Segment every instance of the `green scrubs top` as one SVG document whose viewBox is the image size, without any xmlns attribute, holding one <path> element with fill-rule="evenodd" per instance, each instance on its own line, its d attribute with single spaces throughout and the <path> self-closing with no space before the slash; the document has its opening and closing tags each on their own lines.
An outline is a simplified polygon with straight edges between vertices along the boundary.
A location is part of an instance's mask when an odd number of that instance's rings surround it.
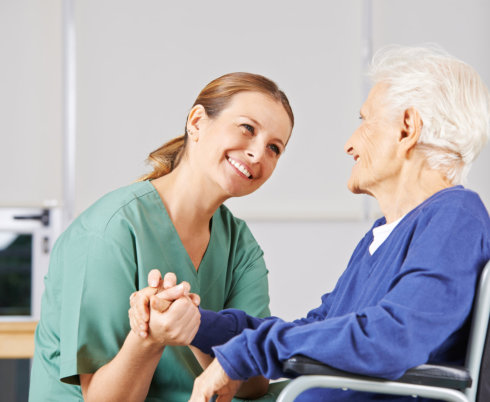
<svg viewBox="0 0 490 402">
<path fill-rule="evenodd" d="M 35 354 L 32 368 L 29 401 L 82 401 L 82 397 L 78 374 L 94 372 L 113 358 L 119 351 L 130 329 L 128 314 L 130 293 L 147 286 L 147 275 L 151 269 L 159 269 L 163 274 L 174 271 L 179 282 L 184 280 L 190 283 L 191 291 L 200 295 L 202 308 L 218 311 L 225 308 L 236 308 L 258 317 L 269 316 L 268 279 L 262 251 L 244 222 L 234 217 L 224 205 L 213 214 L 209 245 L 197 271 L 191 261 L 155 188 L 149 181 L 136 183 L 109 193 L 80 215 L 56 242 L 51 255 L 49 271 L 45 279 L 45 291 L 42 299 L 41 318 L 35 334 Z M 188 347 L 168 347 L 164 351 L 150 386 L 147 401 L 188 401 L 195 379 L 203 370 Z"/>
</svg>

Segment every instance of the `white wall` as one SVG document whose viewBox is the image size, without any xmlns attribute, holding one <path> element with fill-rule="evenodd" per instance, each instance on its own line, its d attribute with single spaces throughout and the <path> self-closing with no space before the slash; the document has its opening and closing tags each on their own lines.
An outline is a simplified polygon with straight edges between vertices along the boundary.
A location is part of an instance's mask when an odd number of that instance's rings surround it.
<svg viewBox="0 0 490 402">
<path fill-rule="evenodd" d="M 252 71 L 270 76 L 287 92 L 295 112 L 297 123 L 287 151 L 270 181 L 254 195 L 228 203 L 239 216 L 246 218 L 265 252 L 270 274 L 272 312 L 290 319 L 319 304 L 321 294 L 331 289 L 357 242 L 371 224 L 362 220 L 366 198 L 349 194 L 345 185 L 353 162 L 343 154 L 343 144 L 355 127 L 362 98 L 361 44 L 363 12 L 370 1 L 320 0 L 250 0 L 243 2 L 224 0 L 165 2 L 158 0 L 78 0 L 75 7 L 77 30 L 77 108 L 76 213 L 80 212 L 105 192 L 132 181 L 147 169 L 143 162 L 148 152 L 182 132 L 187 112 L 200 89 L 213 78 L 230 71 Z M 0 1 L 0 46 L 2 53 L 0 67 L 0 177 L 2 184 L 0 205 L 41 205 L 46 198 L 62 201 L 62 149 L 61 0 Z M 490 80 L 490 2 L 483 0 L 373 0 L 372 34 L 374 50 L 388 43 L 414 44 L 436 42 L 474 66 L 488 84 Z M 470 174 L 469 185 L 480 193 L 486 205 L 490 206 L 490 147 L 486 148 Z M 377 206 L 370 201 L 372 211 L 377 212 Z"/>
<path fill-rule="evenodd" d="M 61 71 L 61 1 L 8 1 L 0 1 L 0 184 L 0 206 L 40 206 L 46 198 L 61 201 L 62 151 L 61 112 L 62 108 Z"/>
<path fill-rule="evenodd" d="M 183 132 L 186 116 L 200 90 L 212 79 L 230 71 L 250 71 L 270 76 L 283 88 L 290 98 L 296 117 L 296 124 L 292 138 L 276 172 L 266 186 L 251 196 L 230 203 L 237 212 L 243 215 L 269 218 L 335 216 L 360 216 L 361 202 L 344 191 L 351 161 L 342 151 L 346 136 L 356 125 L 361 96 L 360 89 L 360 0 L 340 2 L 281 0 L 251 0 L 241 3 L 224 0 L 181 2 L 110 0 L 85 0 L 77 5 L 79 110 L 77 165 L 77 209 L 81 210 L 112 187 L 117 187 L 134 179 L 146 169 L 142 162 L 150 151 Z M 333 176 L 324 173 L 333 166 L 338 173 Z"/>
<path fill-rule="evenodd" d="M 370 227 L 371 223 L 360 221 L 292 221 L 286 222 L 252 221 L 248 224 L 264 251 L 266 263 L 270 271 L 269 282 L 271 302 L 270 306 L 272 314 L 290 320 L 305 316 L 307 311 L 320 305 L 320 298 L 323 294 L 332 290 L 337 279 L 344 270 L 356 244 Z"/>
<path fill-rule="evenodd" d="M 408 2 L 401 0 L 373 0 L 373 44 L 375 49 L 388 44 L 395 43 L 407 45 L 421 44 L 430 42 L 439 44 L 451 53 L 473 66 L 479 73 L 486 84 L 490 86 L 490 0 L 412 0 Z M 475 162 L 469 175 L 467 187 L 474 189 L 479 193 L 488 208 L 490 208 L 490 145 L 487 145 L 480 156 Z"/>
</svg>

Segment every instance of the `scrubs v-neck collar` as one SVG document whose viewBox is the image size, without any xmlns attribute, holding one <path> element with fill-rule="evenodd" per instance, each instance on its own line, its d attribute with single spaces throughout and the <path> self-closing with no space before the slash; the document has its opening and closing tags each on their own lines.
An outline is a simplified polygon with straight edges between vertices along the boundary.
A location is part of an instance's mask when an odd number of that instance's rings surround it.
<svg viewBox="0 0 490 402">
<path fill-rule="evenodd" d="M 166 243 L 170 245 L 172 249 L 176 251 L 175 253 L 169 253 L 165 255 L 165 258 L 169 269 L 168 272 L 174 272 L 176 266 L 182 265 L 184 263 L 194 276 L 202 276 L 201 272 L 206 265 L 208 257 L 214 245 L 215 231 L 214 227 L 216 226 L 214 223 L 217 212 L 214 213 L 210 223 L 210 238 L 204 254 L 196 271 L 196 269 L 188 253 L 183 244 L 179 235 L 157 190 L 149 180 L 147 182 L 151 189 L 158 200 L 158 205 L 162 212 L 162 219 L 165 221 L 160 224 L 162 240 Z M 184 262 L 181 257 L 185 255 Z"/>
</svg>

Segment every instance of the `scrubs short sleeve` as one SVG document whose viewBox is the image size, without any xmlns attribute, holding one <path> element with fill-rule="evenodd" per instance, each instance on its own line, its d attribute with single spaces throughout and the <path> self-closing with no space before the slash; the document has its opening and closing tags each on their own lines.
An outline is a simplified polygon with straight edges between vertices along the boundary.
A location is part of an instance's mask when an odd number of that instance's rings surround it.
<svg viewBox="0 0 490 402">
<path fill-rule="evenodd" d="M 136 266 L 132 250 L 130 230 L 118 227 L 117 223 L 107 228 L 104 234 L 94 233 L 84 233 L 80 236 L 70 237 L 66 243 L 61 256 L 61 266 L 73 265 L 70 271 L 71 275 L 64 275 L 61 302 L 60 339 L 60 376 L 62 381 L 74 384 L 79 384 L 78 373 L 92 373 L 112 359 L 119 351 L 130 329 L 128 317 L 129 296 L 135 290 Z"/>
<path fill-rule="evenodd" d="M 240 233 L 237 244 L 236 263 L 230 292 L 223 309 L 231 308 L 243 310 L 250 315 L 261 318 L 270 316 L 269 304 L 268 279 L 268 273 L 263 256 L 263 252 L 245 223 L 243 223 L 243 227 Z"/>
</svg>

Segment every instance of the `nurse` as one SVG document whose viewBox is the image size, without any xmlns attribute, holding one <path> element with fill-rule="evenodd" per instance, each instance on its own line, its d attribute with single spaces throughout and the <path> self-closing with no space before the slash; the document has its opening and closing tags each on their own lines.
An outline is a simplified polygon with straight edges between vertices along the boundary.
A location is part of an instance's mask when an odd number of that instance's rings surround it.
<svg viewBox="0 0 490 402">
<path fill-rule="evenodd" d="M 194 380 L 211 359 L 197 350 L 186 347 L 198 329 L 200 317 L 197 307 L 200 297 L 189 293 L 189 287 L 200 296 L 201 307 L 215 311 L 227 308 L 240 309 L 255 317 L 269 316 L 267 274 L 262 251 L 244 222 L 234 217 L 222 203 L 229 198 L 247 195 L 258 189 L 271 175 L 288 142 L 295 120 L 286 96 L 273 82 L 263 76 L 246 73 L 231 73 L 212 81 L 200 93 L 188 115 L 184 134 L 151 153 L 149 159 L 155 169 L 140 181 L 109 193 L 81 214 L 59 238 L 53 249 L 42 302 L 41 317 L 35 336 L 35 352 L 31 377 L 29 401 L 125 400 L 130 401 L 188 401 Z M 128 319 L 128 296 L 144 286 L 150 269 L 157 269 L 163 273 L 172 272 L 184 283 L 169 290 L 169 299 L 177 299 L 164 315 L 152 308 L 149 328 L 143 327 L 150 335 L 143 338 L 131 331 Z M 268 382 L 260 377 L 251 381 L 251 394 L 244 385 L 241 396 L 250 397 L 264 392 Z M 161 288 L 174 286 L 176 278 L 171 274 L 166 276 Z"/>
</svg>

